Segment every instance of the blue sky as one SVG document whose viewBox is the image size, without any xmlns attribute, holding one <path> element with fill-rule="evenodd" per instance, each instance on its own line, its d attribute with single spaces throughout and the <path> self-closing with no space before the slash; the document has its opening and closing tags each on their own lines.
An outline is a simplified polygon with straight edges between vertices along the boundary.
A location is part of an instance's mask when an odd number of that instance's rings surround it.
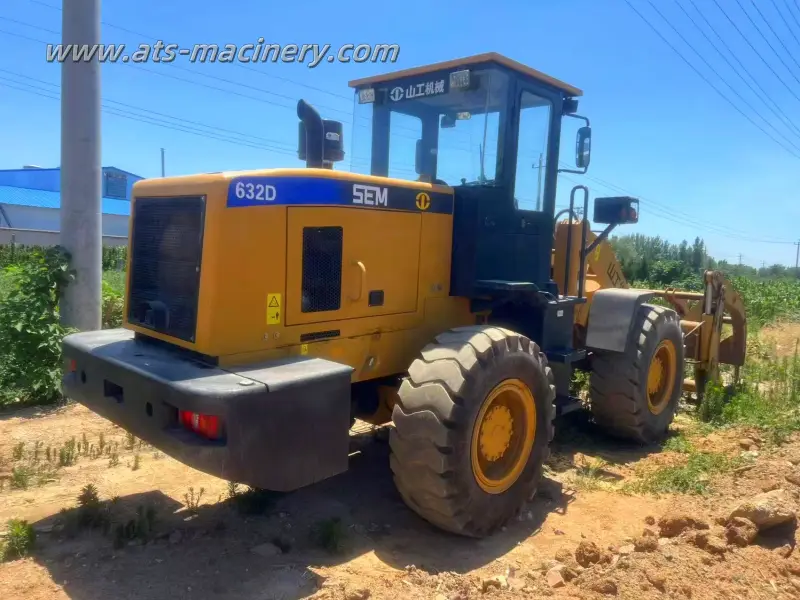
<svg viewBox="0 0 800 600">
<path fill-rule="evenodd" d="M 571 185 L 579 181 L 589 186 L 593 195 L 620 195 L 620 188 L 643 198 L 639 225 L 620 227 L 619 233 L 657 234 L 674 241 L 702 236 L 714 257 L 760 266 L 760 262 L 794 264 L 794 240 L 800 238 L 800 162 L 745 119 L 701 79 L 621 0 L 508 0 L 492 3 L 468 0 L 456 4 L 406 0 L 399 11 L 376 10 L 374 1 L 339 0 L 334 13 L 329 2 L 284 3 L 244 0 L 233 3 L 140 0 L 136 3 L 105 1 L 103 9 L 103 42 L 134 45 L 159 40 L 188 47 L 196 43 L 252 43 L 262 36 L 269 43 L 327 44 L 396 43 L 402 47 L 397 65 L 323 63 L 313 70 L 302 64 L 194 65 L 182 58 L 171 64 L 103 65 L 103 163 L 147 176 L 160 175 L 160 147 L 166 148 L 168 174 L 300 165 L 293 152 L 297 135 L 295 103 L 300 96 L 315 105 L 325 117 L 345 122 L 345 137 L 352 137 L 353 99 L 346 82 L 363 76 L 494 50 L 585 90 L 579 111 L 591 118 L 593 129 L 591 179 L 574 175 L 559 182 L 559 204 L 565 204 Z M 60 159 L 58 88 L 60 67 L 45 62 L 45 42 L 60 42 L 61 16 L 59 0 L 5 0 L 0 6 L 0 127 L 0 169 L 30 164 L 55 167 Z M 737 34 L 711 0 L 694 0 L 757 81 L 789 118 L 800 124 L 800 103 Z M 788 137 L 792 133 L 771 115 L 714 52 L 673 0 L 660 0 L 659 9 L 736 90 Z M 800 69 L 774 37 L 770 39 L 793 74 L 778 60 L 733 0 L 719 1 L 797 97 L 800 93 Z M 752 118 L 758 118 L 721 83 L 653 10 L 648 0 L 630 0 L 671 42 Z M 800 58 L 800 28 L 789 19 L 790 30 L 774 9 L 792 7 L 800 20 L 800 6 L 793 0 L 758 3 L 785 46 Z M 574 126 L 564 134 L 562 160 L 572 160 Z M 769 36 L 749 0 L 739 0 Z M 690 0 L 678 0 L 695 17 Z"/>
</svg>

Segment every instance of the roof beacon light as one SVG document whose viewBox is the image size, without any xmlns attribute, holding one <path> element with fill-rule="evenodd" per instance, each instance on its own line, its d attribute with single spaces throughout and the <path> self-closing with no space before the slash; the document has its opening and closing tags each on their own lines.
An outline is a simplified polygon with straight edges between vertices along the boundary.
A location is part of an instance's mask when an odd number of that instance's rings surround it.
<svg viewBox="0 0 800 600">
<path fill-rule="evenodd" d="M 461 71 L 452 72 L 449 77 L 450 89 L 468 89 L 471 83 L 469 70 L 459 70 Z"/>
<path fill-rule="evenodd" d="M 358 90 L 359 104 L 374 103 L 375 101 L 375 88 L 364 88 Z"/>
</svg>

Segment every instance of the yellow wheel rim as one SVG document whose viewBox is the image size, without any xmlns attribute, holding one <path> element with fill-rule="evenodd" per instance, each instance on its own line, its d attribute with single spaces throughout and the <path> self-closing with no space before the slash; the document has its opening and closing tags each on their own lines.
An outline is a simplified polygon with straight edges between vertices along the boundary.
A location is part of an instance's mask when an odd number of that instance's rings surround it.
<svg viewBox="0 0 800 600">
<path fill-rule="evenodd" d="M 509 379 L 501 382 L 489 393 L 480 410 L 474 426 L 471 445 L 471 460 L 474 477 L 481 489 L 490 494 L 500 494 L 506 491 L 518 480 L 526 465 L 535 440 L 537 418 L 534 397 L 529 387 L 519 379 Z"/>
<path fill-rule="evenodd" d="M 674 343 L 670 340 L 663 340 L 658 346 L 651 360 L 648 371 L 647 384 L 647 390 L 648 408 L 652 414 L 657 415 L 661 414 L 669 404 L 674 387 L 675 376 L 677 367 L 677 353 Z"/>
</svg>

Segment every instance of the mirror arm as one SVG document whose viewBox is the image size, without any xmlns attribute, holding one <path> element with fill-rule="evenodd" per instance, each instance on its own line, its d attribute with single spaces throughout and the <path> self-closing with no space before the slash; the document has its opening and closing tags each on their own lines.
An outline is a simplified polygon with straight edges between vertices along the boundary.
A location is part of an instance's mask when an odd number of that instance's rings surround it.
<svg viewBox="0 0 800 600">
<path fill-rule="evenodd" d="M 561 168 L 557 170 L 557 173 L 568 173 L 579 174 L 583 175 L 584 174 L 588 171 L 588 167 L 587 167 L 582 170 L 572 169 Z"/>
<path fill-rule="evenodd" d="M 575 169 L 558 169 L 556 173 L 565 173 L 580 174 L 582 175 L 587 173 L 589 167 L 586 167 L 581 170 Z M 587 127 L 590 127 L 590 122 L 588 118 L 584 116 L 576 114 L 565 114 L 561 116 L 578 119 L 583 121 Z"/>
<path fill-rule="evenodd" d="M 608 238 L 609 234 L 616 228 L 617 224 L 609 224 L 584 251 L 584 256 L 591 255 L 592 251 L 596 249 L 598 245 Z"/>
</svg>

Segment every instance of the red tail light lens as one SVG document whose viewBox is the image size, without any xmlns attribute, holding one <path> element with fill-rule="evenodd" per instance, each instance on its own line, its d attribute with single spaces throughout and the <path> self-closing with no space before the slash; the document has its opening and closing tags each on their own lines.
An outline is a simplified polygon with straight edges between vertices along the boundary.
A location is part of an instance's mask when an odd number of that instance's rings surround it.
<svg viewBox="0 0 800 600">
<path fill-rule="evenodd" d="M 179 421 L 183 427 L 192 431 L 209 439 L 219 439 L 221 432 L 220 417 L 213 415 L 205 415 L 189 411 L 179 410 Z"/>
</svg>

